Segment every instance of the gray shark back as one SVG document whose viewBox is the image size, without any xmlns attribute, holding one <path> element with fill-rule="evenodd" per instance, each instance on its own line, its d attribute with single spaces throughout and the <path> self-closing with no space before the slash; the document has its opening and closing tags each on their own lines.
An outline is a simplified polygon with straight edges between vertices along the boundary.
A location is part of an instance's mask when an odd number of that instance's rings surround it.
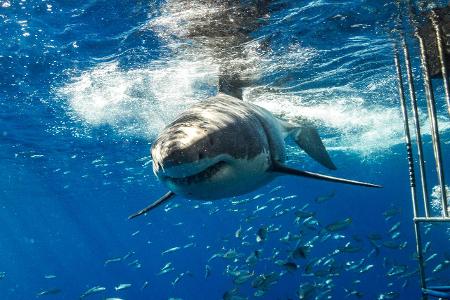
<svg viewBox="0 0 450 300">
<path fill-rule="evenodd" d="M 273 133 L 271 127 L 264 115 L 270 113 L 259 107 L 224 94 L 220 94 L 195 105 L 182 114 L 165 128 L 153 145 L 151 153 L 160 153 L 164 156 L 169 156 L 173 164 L 190 162 L 209 157 L 215 157 L 221 154 L 227 154 L 236 159 L 251 159 L 263 152 L 269 153 L 280 162 L 284 161 L 284 142 Z M 174 147 L 182 148 L 183 144 L 190 145 L 185 151 L 175 151 L 171 153 L 165 153 Z"/>
</svg>

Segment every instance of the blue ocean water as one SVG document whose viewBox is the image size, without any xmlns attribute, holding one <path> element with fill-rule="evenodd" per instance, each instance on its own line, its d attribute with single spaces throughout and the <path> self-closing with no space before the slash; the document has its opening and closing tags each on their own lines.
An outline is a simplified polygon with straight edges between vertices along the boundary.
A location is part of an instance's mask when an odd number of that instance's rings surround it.
<svg viewBox="0 0 450 300">
<path fill-rule="evenodd" d="M 74 1 L 0 0 L 0 200 L 0 299 L 34 299 L 41 291 L 51 291 L 50 299 L 77 299 L 90 288 L 98 286 L 106 289 L 85 297 L 92 300 L 113 297 L 124 299 L 228 299 L 224 293 L 251 299 L 297 299 L 306 291 L 305 299 L 418 299 L 420 294 L 416 260 L 407 165 L 389 30 L 396 5 L 390 1 L 281 1 L 263 24 L 254 32 L 246 50 L 252 66 L 248 71 L 255 83 L 244 90 L 244 98 L 290 120 L 306 116 L 315 122 L 338 169 L 333 175 L 381 184 L 385 188 L 376 190 L 289 177 L 281 177 L 251 194 L 212 202 L 200 202 L 177 198 L 147 215 L 131 221 L 126 217 L 167 192 L 152 174 L 149 148 L 157 133 L 187 106 L 217 92 L 218 66 L 207 52 L 193 51 L 189 42 L 178 39 L 184 28 L 183 22 L 200 10 L 177 10 L 177 1 Z M 447 227 L 434 225 L 428 228 L 424 243 L 432 241 L 427 252 L 427 276 L 431 283 L 449 284 L 449 232 Z M 288 146 L 289 165 L 316 172 L 328 173 L 289 141 Z M 422 95 L 419 101 L 425 134 L 426 154 L 430 188 L 436 185 L 425 102 Z M 441 96 L 438 106 L 444 153 L 449 153 L 450 122 Z M 277 279 L 259 296 L 255 296 L 254 280 L 271 273 Z M 326 235 L 323 227 L 351 217 L 349 227 Z M 310 249 L 305 258 L 288 259 L 298 243 Z M 239 270 L 252 276 L 242 284 L 233 283 L 233 275 Z M 267 240 L 258 243 L 255 236 L 261 227 L 267 230 Z M 298 270 L 288 270 L 279 264 L 293 260 L 298 266 Z M 259 52 L 254 43 L 265 41 L 269 50 Z M 300 211 L 315 213 L 306 225 Z M 256 250 L 259 256 L 253 264 L 245 261 Z M 414 71 L 420 78 L 420 68 L 415 60 Z M 447 154 L 443 162 L 448 171 L 450 162 Z M 128 288 L 115 290 L 121 284 L 132 284 Z M 437 87 L 437 95 L 443 96 L 442 88 Z M 159 274 L 168 263 L 167 273 Z M 435 270 L 442 263 L 443 271 Z"/>
</svg>

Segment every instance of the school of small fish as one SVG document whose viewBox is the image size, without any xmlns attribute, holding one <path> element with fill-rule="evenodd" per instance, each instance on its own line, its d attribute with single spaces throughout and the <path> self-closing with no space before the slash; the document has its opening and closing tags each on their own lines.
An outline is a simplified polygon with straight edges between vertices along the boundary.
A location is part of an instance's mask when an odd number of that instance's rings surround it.
<svg viewBox="0 0 450 300">
<path fill-rule="evenodd" d="M 158 248 L 159 243 L 153 242 L 145 226 L 158 230 L 160 224 L 153 224 L 151 218 L 142 219 L 144 223 L 136 223 L 134 230 L 130 233 L 130 238 L 138 239 L 159 253 L 153 260 L 159 263 L 149 275 L 147 271 L 140 282 L 119 281 L 114 285 L 95 283 L 80 290 L 80 300 L 98 295 L 107 300 L 125 300 L 128 290 L 151 294 L 153 281 L 164 281 L 170 285 L 175 295 L 184 282 L 206 284 L 214 280 L 228 278 L 230 287 L 222 292 L 222 299 L 227 300 L 251 299 L 256 298 L 272 299 L 271 290 L 285 280 L 296 278 L 297 287 L 286 295 L 286 299 L 332 299 L 337 293 L 347 298 L 388 299 L 400 299 L 402 290 L 411 283 L 416 284 L 418 271 L 414 246 L 409 244 L 402 238 L 404 226 L 398 219 L 402 209 L 393 206 L 387 209 L 379 218 L 385 218 L 386 228 L 375 228 L 372 232 L 355 234 L 355 222 L 351 216 L 343 216 L 334 220 L 323 220 L 319 218 L 321 208 L 338 201 L 336 191 L 303 202 L 298 195 L 283 195 L 283 186 L 277 186 L 265 194 L 258 194 L 249 198 L 234 198 L 227 202 L 188 202 L 189 206 L 181 202 L 171 202 L 155 213 L 168 215 L 166 227 L 173 227 L 179 235 L 166 240 L 166 246 Z M 225 209 L 226 215 L 234 217 L 239 225 L 224 232 L 216 232 L 221 237 L 215 242 L 202 237 L 199 231 L 185 229 L 192 225 L 174 217 L 177 211 L 196 210 L 204 216 L 201 227 L 206 230 L 208 219 Z M 441 279 L 440 275 L 450 270 L 450 252 L 434 249 L 428 240 L 424 245 L 424 262 L 431 275 L 426 281 L 438 283 Z M 115 256 L 105 258 L 100 264 L 109 269 L 120 267 L 142 270 L 150 261 L 137 251 L 131 249 L 126 253 L 119 253 Z M 383 273 L 388 283 L 378 295 L 369 295 L 365 290 L 364 275 L 372 272 Z M 50 297 L 64 294 L 64 287 L 54 285 L 59 276 L 49 272 L 41 276 L 49 282 L 49 287 L 36 291 L 36 297 Z M 433 224 L 424 225 L 425 236 L 431 231 Z M 0 279 L 7 279 L 7 274 L 0 271 Z M 394 250 L 404 259 L 393 258 Z M 201 267 L 188 269 L 193 263 Z M 339 279 L 345 275 L 346 285 Z M 183 267 L 179 260 L 188 262 Z M 182 299 L 177 296 L 168 299 Z"/>
</svg>

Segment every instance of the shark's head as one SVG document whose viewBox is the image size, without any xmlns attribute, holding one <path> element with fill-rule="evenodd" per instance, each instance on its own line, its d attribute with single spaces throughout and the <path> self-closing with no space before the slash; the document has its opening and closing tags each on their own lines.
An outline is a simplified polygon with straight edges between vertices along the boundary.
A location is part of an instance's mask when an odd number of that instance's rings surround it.
<svg viewBox="0 0 450 300">
<path fill-rule="evenodd" d="M 203 112 L 195 113 L 195 111 L 182 116 L 163 130 L 152 145 L 151 152 L 153 163 L 153 171 L 160 181 L 176 194 L 193 199 L 216 199 L 241 194 L 249 191 L 267 179 L 267 170 L 270 166 L 269 146 L 263 130 L 258 127 L 258 123 L 244 122 L 239 117 L 228 114 L 226 116 L 217 111 L 211 112 L 207 115 Z"/>
</svg>

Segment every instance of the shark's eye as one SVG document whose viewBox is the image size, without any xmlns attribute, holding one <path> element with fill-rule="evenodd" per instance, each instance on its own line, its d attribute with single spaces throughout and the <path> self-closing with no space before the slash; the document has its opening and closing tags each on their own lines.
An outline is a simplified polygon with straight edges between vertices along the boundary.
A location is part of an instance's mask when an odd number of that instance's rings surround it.
<svg viewBox="0 0 450 300">
<path fill-rule="evenodd" d="M 198 156 L 200 160 L 204 158 L 204 156 L 203 152 L 199 152 L 199 155 Z"/>
</svg>

